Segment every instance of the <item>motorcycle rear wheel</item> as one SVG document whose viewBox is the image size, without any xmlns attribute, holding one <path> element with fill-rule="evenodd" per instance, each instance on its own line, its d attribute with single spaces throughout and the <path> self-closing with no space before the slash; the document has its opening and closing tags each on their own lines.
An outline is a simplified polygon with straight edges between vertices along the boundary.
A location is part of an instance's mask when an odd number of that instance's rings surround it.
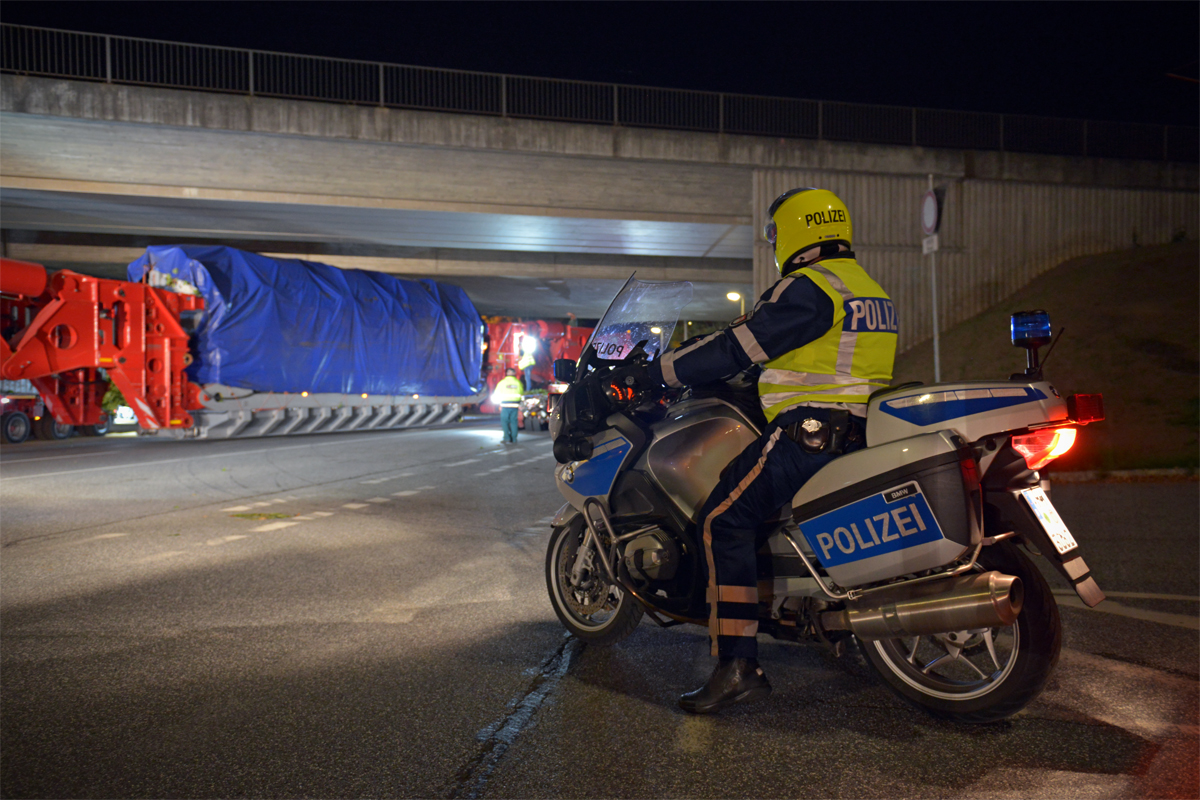
<svg viewBox="0 0 1200 800">
<path fill-rule="evenodd" d="M 615 644 L 630 635 L 642 620 L 643 608 L 637 600 L 619 587 L 608 583 L 598 559 L 602 556 L 594 551 L 589 555 L 585 554 L 585 565 L 577 582 L 571 578 L 577 555 L 585 540 L 584 519 L 577 517 L 567 525 L 554 529 L 547 550 L 546 577 L 551 603 L 559 619 L 571 634 L 589 643 L 604 646 Z"/>
<path fill-rule="evenodd" d="M 918 637 L 858 642 L 868 664 L 895 694 L 939 718 L 970 724 L 990 723 L 1014 715 L 1040 694 L 1056 664 L 1061 646 L 1061 619 L 1050 587 L 1032 562 L 1009 541 L 984 548 L 976 565 L 982 570 L 996 570 L 1020 578 L 1024 589 L 1024 604 L 1015 624 L 1011 626 Z"/>
</svg>

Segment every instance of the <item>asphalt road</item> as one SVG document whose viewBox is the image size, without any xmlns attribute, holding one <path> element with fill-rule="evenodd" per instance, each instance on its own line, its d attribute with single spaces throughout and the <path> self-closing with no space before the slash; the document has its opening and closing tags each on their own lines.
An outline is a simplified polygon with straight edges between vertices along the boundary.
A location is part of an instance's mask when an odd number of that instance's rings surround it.
<svg viewBox="0 0 1200 800">
<path fill-rule="evenodd" d="M 0 449 L 0 795 L 18 797 L 1150 797 L 1198 797 L 1198 599 L 1200 595 L 1200 494 L 1196 481 L 1058 485 L 1053 498 L 1110 599 L 1093 611 L 1060 594 L 1065 632 L 1062 658 L 1047 690 L 1018 717 L 992 726 L 964 727 L 935 720 L 891 695 L 853 654 L 837 659 L 815 648 L 762 639 L 762 660 L 776 689 L 768 702 L 705 719 L 676 709 L 676 696 L 702 682 L 711 666 L 701 628 L 659 629 L 647 620 L 628 640 L 612 648 L 585 647 L 565 636 L 546 599 L 542 569 L 550 521 L 559 506 L 546 434 L 523 435 L 517 446 L 502 447 L 497 426 L 431 430 L 216 442 L 116 438 L 27 443 Z"/>
</svg>

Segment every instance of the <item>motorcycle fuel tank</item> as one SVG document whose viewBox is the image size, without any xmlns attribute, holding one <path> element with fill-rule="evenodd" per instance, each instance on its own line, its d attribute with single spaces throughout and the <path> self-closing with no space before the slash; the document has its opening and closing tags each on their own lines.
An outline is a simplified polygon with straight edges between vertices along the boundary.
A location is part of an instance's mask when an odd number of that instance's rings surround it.
<svg viewBox="0 0 1200 800">
<path fill-rule="evenodd" d="M 656 428 L 654 440 L 648 449 L 647 464 L 649 471 L 673 502 L 690 518 L 706 499 L 718 480 L 721 471 L 747 446 L 758 438 L 759 433 L 736 409 L 721 400 L 708 398 L 681 403 L 672 408 L 670 417 Z"/>
<path fill-rule="evenodd" d="M 807 544 L 832 579 L 841 586 L 849 588 L 942 566 L 960 557 L 982 537 L 978 491 L 967 486 L 962 471 L 961 439 L 947 430 L 858 450 L 832 461 L 805 484 L 793 499 L 794 517 Z"/>
</svg>

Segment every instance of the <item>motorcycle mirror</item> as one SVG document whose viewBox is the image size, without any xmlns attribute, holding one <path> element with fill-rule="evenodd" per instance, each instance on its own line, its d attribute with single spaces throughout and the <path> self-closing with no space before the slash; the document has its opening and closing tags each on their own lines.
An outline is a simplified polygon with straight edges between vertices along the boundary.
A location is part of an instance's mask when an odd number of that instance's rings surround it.
<svg viewBox="0 0 1200 800">
<path fill-rule="evenodd" d="M 570 383 L 574 380 L 576 373 L 576 362 L 570 359 L 554 359 L 552 366 L 553 374 L 556 382 L 563 383 Z"/>
</svg>

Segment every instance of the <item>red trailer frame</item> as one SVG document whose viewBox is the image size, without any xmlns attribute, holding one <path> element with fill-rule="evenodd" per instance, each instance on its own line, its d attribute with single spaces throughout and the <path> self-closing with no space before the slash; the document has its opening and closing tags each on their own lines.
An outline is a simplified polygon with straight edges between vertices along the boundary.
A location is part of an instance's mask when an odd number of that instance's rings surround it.
<svg viewBox="0 0 1200 800">
<path fill-rule="evenodd" d="M 103 411 L 100 405 L 108 384 L 98 372 L 102 368 L 121 391 L 144 429 L 189 428 L 194 423 L 188 411 L 201 408 L 200 388 L 189 381 L 183 371 L 191 362 L 183 319 L 203 313 L 204 299 L 132 282 L 95 278 L 62 269 L 49 278 L 43 265 L 0 258 L 0 377 L 9 380 L 29 379 L 37 389 L 49 412 L 61 423 L 79 426 L 99 424 Z"/>
</svg>

